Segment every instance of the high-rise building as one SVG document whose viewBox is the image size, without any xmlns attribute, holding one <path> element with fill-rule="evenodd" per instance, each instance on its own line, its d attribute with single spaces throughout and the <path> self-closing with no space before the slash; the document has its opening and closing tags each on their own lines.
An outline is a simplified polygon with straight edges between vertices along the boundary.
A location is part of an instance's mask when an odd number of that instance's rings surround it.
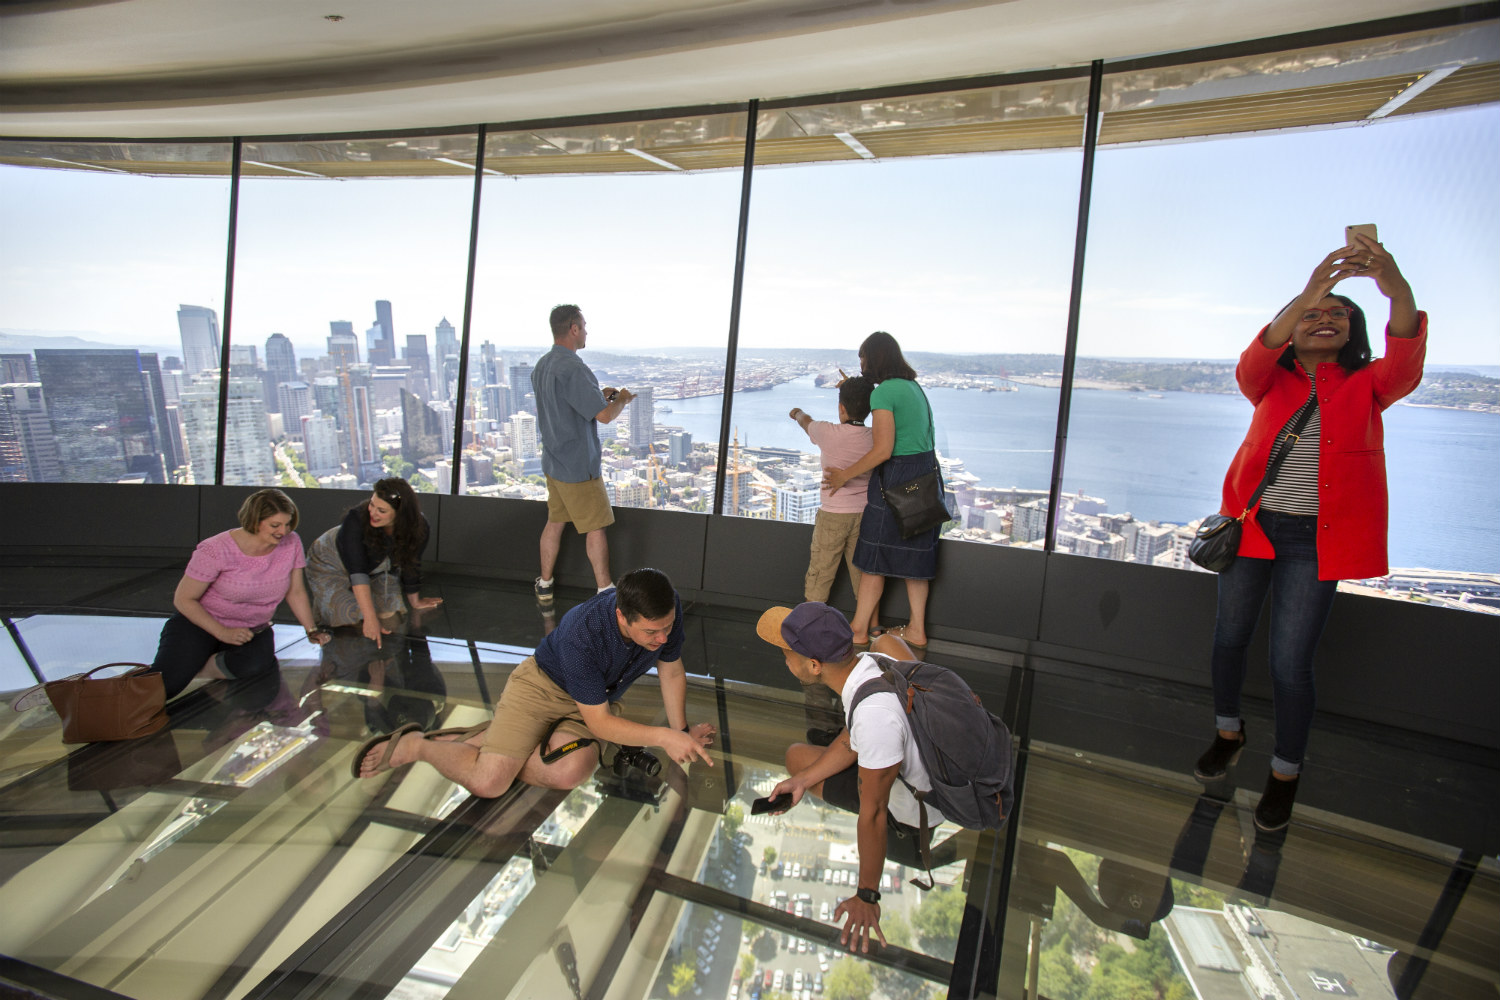
<svg viewBox="0 0 1500 1000">
<path fill-rule="evenodd" d="M 530 475 L 539 474 L 541 470 L 540 445 L 536 415 L 519 410 L 511 416 L 510 442 L 516 464 L 521 475 Z"/>
<path fill-rule="evenodd" d="M 813 524 L 821 504 L 821 469 L 815 470 L 798 469 L 793 471 L 786 481 L 777 485 L 775 492 L 775 517 L 779 520 L 797 523 Z"/>
<path fill-rule="evenodd" d="M 692 435 L 686 431 L 674 431 L 668 437 L 669 447 L 668 464 L 674 468 L 680 467 L 687 461 L 692 449 Z"/>
<path fill-rule="evenodd" d="M 37 382 L 39 379 L 33 357 L 28 352 L 18 354 L 0 354 L 0 383 L 22 383 Z"/>
<path fill-rule="evenodd" d="M 505 415 L 514 411 L 509 386 L 492 384 L 484 387 L 484 416 L 495 421 L 503 421 Z"/>
<path fill-rule="evenodd" d="M 184 370 L 190 378 L 206 371 L 219 372 L 221 364 L 221 346 L 219 325 L 216 312 L 211 308 L 184 304 L 180 306 L 177 314 L 180 336 L 184 354 Z"/>
<path fill-rule="evenodd" d="M 157 354 L 144 352 L 140 357 L 142 375 L 148 395 L 157 443 L 160 447 L 167 481 L 175 481 L 174 472 L 186 462 L 179 436 L 174 432 L 169 420 L 168 407 L 175 404 L 175 400 L 169 400 L 166 389 L 166 383 L 159 366 Z"/>
<path fill-rule="evenodd" d="M 330 321 L 330 335 L 327 339 L 327 352 L 332 368 L 336 371 L 342 371 L 353 365 L 360 363 L 358 340 L 351 321 Z"/>
<path fill-rule="evenodd" d="M 299 380 L 299 374 L 294 345 L 283 333 L 274 333 L 266 340 L 265 351 L 265 367 L 274 379 L 274 384 Z"/>
<path fill-rule="evenodd" d="M 314 409 L 311 387 L 306 383 L 298 380 L 280 382 L 277 387 L 278 397 L 278 413 L 282 416 L 285 433 L 294 438 L 300 437 L 301 418 L 312 413 Z"/>
<path fill-rule="evenodd" d="M 629 405 L 629 445 L 632 451 L 643 451 L 648 450 L 654 438 L 655 429 L 653 391 L 651 387 L 643 387 L 636 392 L 635 397 Z"/>
<path fill-rule="evenodd" d="M 443 432 L 444 422 L 440 414 L 431 409 L 425 401 L 413 393 L 403 389 L 400 395 L 403 420 L 402 435 L 402 457 L 416 465 L 428 465 L 452 453 L 451 437 L 444 439 Z"/>
<path fill-rule="evenodd" d="M 357 365 L 340 375 L 346 451 L 345 463 L 361 484 L 373 483 L 383 472 L 375 424 L 371 390 L 372 383 L 371 366 Z"/>
<path fill-rule="evenodd" d="M 526 412 L 536 417 L 537 413 L 532 382 L 532 366 L 528 363 L 522 362 L 511 367 L 509 371 L 509 381 L 512 403 L 517 412 Z"/>
<path fill-rule="evenodd" d="M 253 345 L 231 344 L 230 349 L 230 359 L 231 373 L 244 375 L 260 370 L 257 348 Z"/>
<path fill-rule="evenodd" d="M 477 368 L 477 372 L 471 372 L 471 377 L 477 377 L 480 385 L 498 384 L 504 381 L 501 360 L 493 343 L 486 341 L 480 348 L 479 354 L 480 362 Z"/>
<path fill-rule="evenodd" d="M 311 415 L 301 418 L 301 434 L 304 446 L 304 461 L 309 473 L 316 478 L 333 475 L 341 471 L 341 464 L 339 456 L 339 434 L 334 417 L 315 410 Z"/>
<path fill-rule="evenodd" d="M 36 349 L 35 355 L 43 396 L 55 437 L 63 482 L 112 482 L 144 476 L 150 482 L 165 482 L 162 453 L 156 437 L 152 402 L 143 373 L 141 353 L 131 349 L 88 349 L 78 350 Z"/>
<path fill-rule="evenodd" d="M 42 386 L 38 381 L 0 384 L 0 482 L 56 482 L 61 480 L 61 469 L 55 440 L 45 407 Z"/>
<path fill-rule="evenodd" d="M 435 328 L 435 366 L 430 382 L 435 399 L 452 399 L 452 388 L 456 383 L 459 364 L 459 346 L 457 332 L 453 325 L 444 317 Z"/>
<path fill-rule="evenodd" d="M 377 300 L 375 304 L 376 316 L 375 322 L 367 332 L 367 356 L 370 364 L 377 366 L 390 364 L 395 357 L 395 335 L 391 304 L 388 300 Z"/>
<path fill-rule="evenodd" d="M 229 381 L 227 395 L 227 427 L 225 435 L 223 483 L 227 485 L 272 485 L 276 480 L 271 454 L 269 426 L 263 404 L 263 385 L 258 379 L 232 377 Z M 199 484 L 214 483 L 219 387 L 217 377 L 208 375 L 198 377 L 181 395 L 180 404 L 193 481 Z"/>
</svg>

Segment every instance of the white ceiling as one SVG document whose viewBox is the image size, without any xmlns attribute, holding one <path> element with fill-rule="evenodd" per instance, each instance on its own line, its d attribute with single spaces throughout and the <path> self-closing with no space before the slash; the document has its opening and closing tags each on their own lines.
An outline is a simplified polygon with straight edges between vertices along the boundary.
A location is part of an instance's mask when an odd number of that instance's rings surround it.
<svg viewBox="0 0 1500 1000">
<path fill-rule="evenodd" d="M 965 0 L 320 0 L 41 0 L 0 5 L 0 135 L 88 137 L 224 136 L 435 127 L 765 99 L 1062 66 L 1227 43 L 1451 7 L 1454 0 Z"/>
</svg>

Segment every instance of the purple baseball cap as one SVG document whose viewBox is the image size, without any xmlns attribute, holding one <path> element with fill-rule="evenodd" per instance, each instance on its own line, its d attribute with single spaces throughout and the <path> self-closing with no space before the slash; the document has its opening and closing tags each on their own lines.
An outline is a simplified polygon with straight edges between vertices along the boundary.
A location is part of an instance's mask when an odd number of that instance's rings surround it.
<svg viewBox="0 0 1500 1000">
<path fill-rule="evenodd" d="M 825 603 L 805 602 L 795 608 L 773 607 L 762 615 L 757 625 L 757 634 L 766 641 L 800 655 L 826 663 L 840 663 L 849 658 L 853 650 L 852 631 L 847 620 L 841 612 Z"/>
</svg>

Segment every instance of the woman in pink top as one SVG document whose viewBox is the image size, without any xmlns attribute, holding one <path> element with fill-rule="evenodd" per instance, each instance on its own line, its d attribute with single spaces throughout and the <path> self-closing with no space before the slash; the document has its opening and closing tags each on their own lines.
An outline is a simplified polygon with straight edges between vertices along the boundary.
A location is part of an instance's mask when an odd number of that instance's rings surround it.
<svg viewBox="0 0 1500 1000">
<path fill-rule="evenodd" d="M 167 698 L 177 695 L 196 677 L 244 679 L 277 670 L 270 619 L 279 604 L 285 600 L 313 643 L 322 644 L 329 637 L 316 628 L 303 578 L 304 555 L 300 538 L 294 532 L 298 519 L 297 507 L 286 494 L 274 488 L 250 494 L 238 512 L 240 527 L 205 539 L 198 545 L 174 594 L 175 614 L 164 624 L 153 668 L 163 675 Z"/>
</svg>

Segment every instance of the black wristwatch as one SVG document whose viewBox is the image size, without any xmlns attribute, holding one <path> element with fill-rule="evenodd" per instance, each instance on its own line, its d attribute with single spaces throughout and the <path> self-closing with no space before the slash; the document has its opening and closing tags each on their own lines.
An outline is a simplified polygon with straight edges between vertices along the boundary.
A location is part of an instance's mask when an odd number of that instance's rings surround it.
<svg viewBox="0 0 1500 1000">
<path fill-rule="evenodd" d="M 858 888 L 855 895 L 860 900 L 866 903 L 873 904 L 879 904 L 881 896 L 877 890 L 865 888 Z"/>
</svg>

